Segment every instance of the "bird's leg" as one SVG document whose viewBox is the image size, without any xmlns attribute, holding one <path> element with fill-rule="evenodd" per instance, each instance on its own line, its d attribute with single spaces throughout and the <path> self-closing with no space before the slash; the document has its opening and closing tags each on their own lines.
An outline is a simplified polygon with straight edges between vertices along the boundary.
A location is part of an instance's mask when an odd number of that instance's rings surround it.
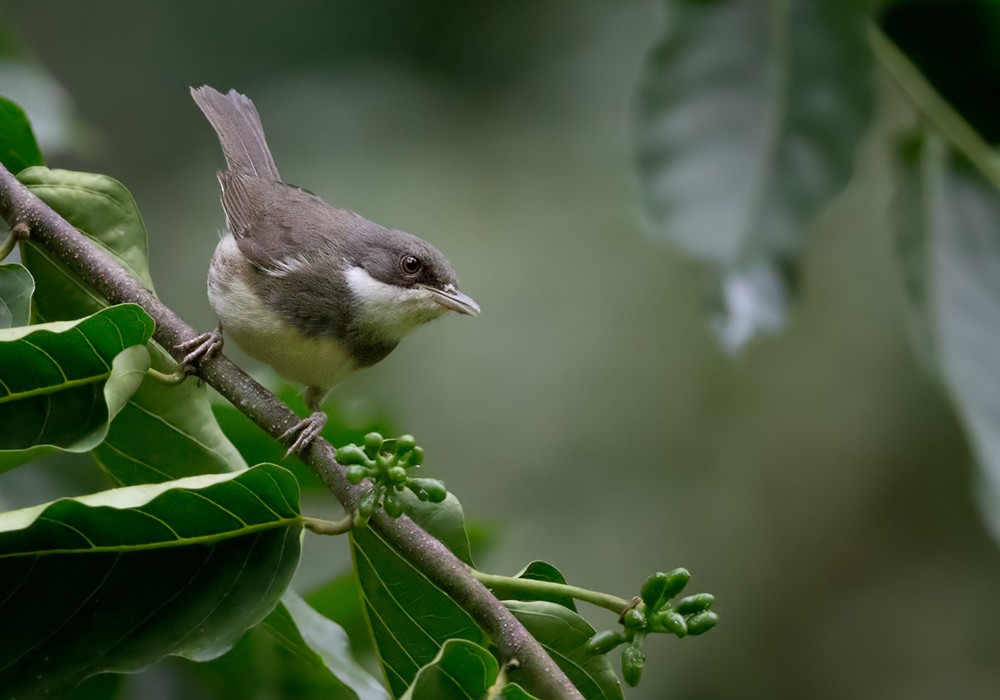
<svg viewBox="0 0 1000 700">
<path fill-rule="evenodd" d="M 282 443 L 290 444 L 285 455 L 286 459 L 291 454 L 300 454 L 314 439 L 320 435 L 329 417 L 319 408 L 326 391 L 315 386 L 311 386 L 306 389 L 305 399 L 306 405 L 312 412 L 309 417 L 299 422 L 283 433 L 279 438 Z"/>
<path fill-rule="evenodd" d="M 216 328 L 177 345 L 176 349 L 186 353 L 180 362 L 179 370 L 185 374 L 190 374 L 198 363 L 219 353 L 223 346 L 222 326 L 221 322 Z"/>
</svg>

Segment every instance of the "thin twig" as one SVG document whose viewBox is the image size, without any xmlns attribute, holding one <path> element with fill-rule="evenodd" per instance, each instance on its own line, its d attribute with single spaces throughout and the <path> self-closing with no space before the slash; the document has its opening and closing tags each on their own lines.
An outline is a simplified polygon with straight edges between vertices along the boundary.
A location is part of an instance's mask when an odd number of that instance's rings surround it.
<svg viewBox="0 0 1000 700">
<path fill-rule="evenodd" d="M 475 619 L 497 647 L 502 658 L 518 658 L 522 683 L 542 698 L 582 700 L 582 695 L 509 610 L 469 573 L 466 566 L 438 541 L 405 516 L 393 520 L 380 510 L 372 518 L 369 525 L 386 538 L 396 550 Z M 12 229 L 22 223 L 29 230 L 28 244 L 43 247 L 76 276 L 113 304 L 136 303 L 156 321 L 154 339 L 179 361 L 181 353 L 175 347 L 198 334 L 96 246 L 25 187 L 0 164 L 0 213 Z M 286 405 L 221 353 L 200 364 L 197 375 L 275 439 L 300 420 Z M 359 490 L 347 481 L 345 469 L 335 461 L 332 445 L 318 438 L 300 456 L 323 480 L 347 511 L 355 511 Z"/>
</svg>

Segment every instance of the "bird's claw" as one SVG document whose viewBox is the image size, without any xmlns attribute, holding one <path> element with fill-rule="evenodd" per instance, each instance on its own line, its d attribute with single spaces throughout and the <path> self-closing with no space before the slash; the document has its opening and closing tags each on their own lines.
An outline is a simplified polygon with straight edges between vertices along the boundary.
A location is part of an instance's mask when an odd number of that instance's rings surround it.
<svg viewBox="0 0 1000 700">
<path fill-rule="evenodd" d="M 309 417 L 300 421 L 283 433 L 278 439 L 283 443 L 291 443 L 285 454 L 285 459 L 293 454 L 301 454 L 321 433 L 327 421 L 327 415 L 320 411 L 314 411 Z"/>
<path fill-rule="evenodd" d="M 181 369 L 186 373 L 191 373 L 199 363 L 218 354 L 223 346 L 223 339 L 221 326 L 176 345 L 176 349 L 186 353 L 180 362 Z"/>
</svg>

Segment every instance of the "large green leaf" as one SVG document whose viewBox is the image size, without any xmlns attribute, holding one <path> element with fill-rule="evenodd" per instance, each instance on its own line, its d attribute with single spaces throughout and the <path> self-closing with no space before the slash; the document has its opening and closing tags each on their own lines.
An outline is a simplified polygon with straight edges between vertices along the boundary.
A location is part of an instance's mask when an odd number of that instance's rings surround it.
<svg viewBox="0 0 1000 700">
<path fill-rule="evenodd" d="M 367 624 L 356 574 L 352 568 L 341 575 L 333 578 L 318 588 L 309 592 L 305 597 L 310 606 L 325 617 L 334 621 L 346 631 L 356 655 L 373 654 L 371 636 Z"/>
<path fill-rule="evenodd" d="M 872 110 L 871 63 L 864 32 L 869 2 L 862 0 L 825 1 L 805 0 L 672 0 L 664 3 L 667 10 L 665 35 L 646 62 L 640 95 L 637 154 L 643 188 L 658 240 L 668 240 L 708 265 L 714 279 L 720 279 L 723 314 L 715 322 L 724 346 L 735 350 L 759 331 L 781 326 L 788 291 L 786 281 L 802 250 L 808 223 L 846 184 L 851 174 L 854 152 L 868 124 Z"/>
<path fill-rule="evenodd" d="M 0 161 L 9 171 L 16 173 L 30 166 L 42 165 L 44 161 L 40 150 L 35 139 L 29 120 L 21 107 L 8 99 L 0 96 Z"/>
<path fill-rule="evenodd" d="M 42 453 L 58 449 L 79 453 L 95 448 L 108 434 L 110 423 L 134 393 L 146 375 L 149 365 L 149 355 L 146 346 L 155 325 L 142 309 L 133 304 L 106 308 L 84 319 L 18 327 L 0 330 L 0 439 L 0 472 L 12 468 Z"/>
<path fill-rule="evenodd" d="M 910 241 L 909 248 L 920 247 L 900 259 L 913 306 L 921 314 L 919 327 L 924 331 L 916 336 L 922 355 L 934 361 L 967 430 L 981 470 L 982 505 L 995 537 L 1000 539 L 1000 350 L 1000 191 L 965 159 L 951 153 L 937 135 L 929 134 L 916 154 L 912 148 L 900 158 L 901 190 L 896 219 L 900 235 Z"/>
<path fill-rule="evenodd" d="M 247 468 L 246 463 L 221 431 L 211 411 L 206 390 L 192 378 L 174 387 L 148 378 L 113 423 L 105 441 L 93 453 L 96 460 L 120 485 L 164 481 L 191 475 Z M 18 177 L 37 195 L 110 254 L 143 285 L 152 290 L 147 260 L 145 227 L 130 193 L 119 182 L 101 175 L 30 167 Z M 29 244 L 22 247 L 22 258 L 37 280 L 33 311 L 40 320 L 73 319 L 103 307 L 105 301 L 67 272 L 41 248 Z M 162 372 L 173 372 L 177 363 L 156 344 L 150 344 L 151 366 Z"/>
<path fill-rule="evenodd" d="M 287 591 L 282 600 L 283 604 L 274 610 L 262 624 L 284 647 L 309 664 L 328 673 L 340 683 L 348 687 L 359 700 L 384 700 L 389 697 L 384 688 L 366 671 L 353 658 L 346 632 L 341 626 L 321 615 L 293 591 Z"/>
<path fill-rule="evenodd" d="M 20 264 L 14 263 L 0 265 L 0 328 L 28 325 L 30 318 L 30 307 L 31 299 L 34 289 L 34 281 L 29 271 Z"/>
<path fill-rule="evenodd" d="M 593 656 L 585 649 L 585 644 L 596 632 L 592 626 L 576 613 L 561 605 L 546 601 L 504 601 L 507 607 L 539 642 L 550 656 L 566 674 L 583 696 L 589 700 L 620 700 L 624 697 L 621 686 L 606 654 Z"/>
<path fill-rule="evenodd" d="M 146 288 L 153 291 L 153 284 L 149 273 L 146 230 L 137 206 L 129 191 L 120 182 L 104 175 L 38 167 L 20 172 L 18 179 L 64 218 L 91 238 Z M 47 321 L 52 314 L 43 312 L 52 304 L 59 310 L 68 307 L 88 313 L 105 304 L 98 295 L 74 278 L 68 276 L 60 265 L 47 256 L 43 249 L 27 244 L 22 251 L 23 260 L 35 276 L 39 289 L 38 303 L 43 307 L 42 315 Z"/>
<path fill-rule="evenodd" d="M 469 615 L 446 594 L 394 550 L 380 535 L 369 528 L 353 530 L 351 534 L 352 552 L 363 602 L 375 648 L 393 696 L 398 697 L 406 691 L 420 669 L 436 657 L 441 645 L 449 639 L 464 639 L 478 643 L 485 643 L 485 635 Z M 424 522 L 447 536 L 454 535 L 454 510 L 444 510 L 441 518 L 425 518 Z"/>
<path fill-rule="evenodd" d="M 899 49 L 876 29 L 871 30 L 871 43 L 880 61 L 914 107 L 907 137 L 899 140 L 894 163 L 898 197 L 893 208 L 901 274 L 907 292 L 918 355 L 941 377 L 962 419 L 980 467 L 981 505 L 995 538 L 1000 540 L 1000 354 L 996 351 L 1000 340 L 1000 165 L 993 150 L 956 110 L 943 99 Z"/>
<path fill-rule="evenodd" d="M 168 653 L 203 661 L 225 652 L 242 633 L 269 614 L 284 592 L 299 560 L 302 528 L 299 515 L 297 482 L 289 472 L 275 465 L 263 465 L 234 474 L 200 476 L 161 484 L 129 487 L 0 514 L 0 685 L 7 697 L 63 697 L 66 689 L 94 673 L 139 671 Z"/>
<path fill-rule="evenodd" d="M 480 645 L 464 640 L 449 640 L 444 644 L 436 657 L 419 671 L 413 683 L 403 696 L 401 700 L 419 700 L 432 698 L 436 700 L 478 700 L 484 697 L 496 682 L 500 665 L 490 652 Z M 533 700 L 534 697 L 515 684 L 507 684 L 502 690 L 502 697 L 506 700 Z"/>
</svg>

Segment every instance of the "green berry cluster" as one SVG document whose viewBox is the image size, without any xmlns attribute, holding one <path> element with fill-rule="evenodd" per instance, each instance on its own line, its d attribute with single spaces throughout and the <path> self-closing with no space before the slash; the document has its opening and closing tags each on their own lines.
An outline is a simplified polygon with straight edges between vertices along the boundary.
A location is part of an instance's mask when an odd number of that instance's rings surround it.
<svg viewBox="0 0 1000 700">
<path fill-rule="evenodd" d="M 423 449 L 416 445 L 415 438 L 409 435 L 386 439 L 376 432 L 365 435 L 363 447 L 351 444 L 336 449 L 336 460 L 347 468 L 347 478 L 355 486 L 368 478 L 374 486 L 362 495 L 358 505 L 356 524 L 364 526 L 380 504 L 391 518 L 399 517 L 403 512 L 405 504 L 402 498 L 404 489 L 410 490 L 419 500 L 439 503 L 445 500 L 447 493 L 444 483 L 436 479 L 409 477 L 409 470 L 419 467 L 423 458 Z"/>
<path fill-rule="evenodd" d="M 634 687 L 639 683 L 645 662 L 642 646 L 646 635 L 653 633 L 672 633 L 678 637 L 700 635 L 714 627 L 718 621 L 718 615 L 710 609 L 715 596 L 705 593 L 687 596 L 675 602 L 671 602 L 687 585 L 691 574 L 685 569 L 679 568 L 668 572 L 659 572 L 648 577 L 642 586 L 640 596 L 635 597 L 620 619 L 623 629 L 599 631 L 587 643 L 587 650 L 594 655 L 608 653 L 623 643 L 627 644 L 622 653 L 622 675 L 627 684 Z"/>
</svg>

